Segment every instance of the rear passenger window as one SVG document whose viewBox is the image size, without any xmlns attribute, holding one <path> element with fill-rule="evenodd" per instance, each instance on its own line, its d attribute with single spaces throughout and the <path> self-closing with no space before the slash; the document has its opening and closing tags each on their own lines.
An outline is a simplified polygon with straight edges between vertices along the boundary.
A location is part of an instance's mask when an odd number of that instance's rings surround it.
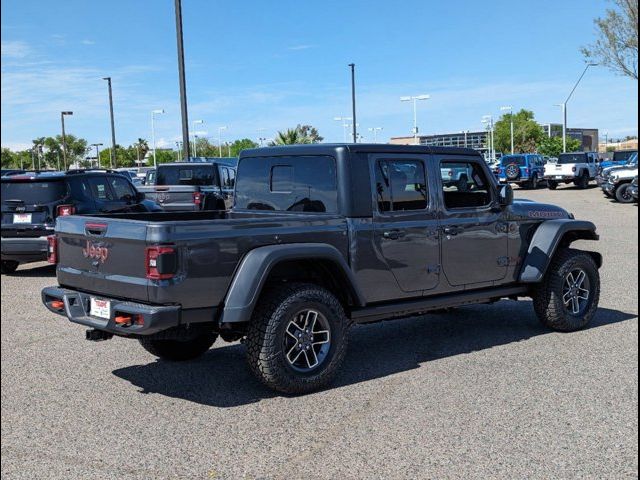
<svg viewBox="0 0 640 480">
<path fill-rule="evenodd" d="M 444 203 L 447 209 L 478 208 L 489 206 L 492 200 L 490 184 L 482 168 L 479 164 L 472 162 L 441 162 L 441 171 Z"/>
<path fill-rule="evenodd" d="M 114 200 L 113 195 L 109 187 L 108 182 L 106 177 L 99 178 L 91 178 L 88 180 L 93 198 L 97 200 L 106 201 L 110 201 Z"/>
<path fill-rule="evenodd" d="M 132 199 L 136 195 L 131 185 L 125 178 L 115 177 L 111 177 L 110 182 L 114 192 L 117 200 L 128 201 Z"/>
<path fill-rule="evenodd" d="M 424 167 L 422 161 L 406 160 L 381 160 L 376 163 L 376 193 L 379 212 L 424 210 L 428 206 L 426 181 Z"/>
<path fill-rule="evenodd" d="M 238 167 L 239 172 L 235 186 L 236 196 L 236 208 L 244 209 L 300 212 L 337 213 L 337 194 L 336 165 L 333 157 L 325 156 L 292 156 L 290 157 L 270 157 L 242 158 Z"/>
</svg>

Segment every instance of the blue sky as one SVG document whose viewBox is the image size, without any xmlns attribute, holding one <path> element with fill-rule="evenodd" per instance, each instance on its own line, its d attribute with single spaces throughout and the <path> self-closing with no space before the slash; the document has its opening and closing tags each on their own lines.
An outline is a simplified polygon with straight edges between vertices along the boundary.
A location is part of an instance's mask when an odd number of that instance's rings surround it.
<svg viewBox="0 0 640 480">
<path fill-rule="evenodd" d="M 552 105 L 563 101 L 585 65 L 578 50 L 594 38 L 593 18 L 603 13 L 609 2 L 597 0 L 480 1 L 401 1 L 351 0 L 333 1 L 183 0 L 188 95 L 190 120 L 203 119 L 206 125 L 196 127 L 217 142 L 218 126 L 229 126 L 224 138 L 273 137 L 276 131 L 304 122 L 316 126 L 327 141 L 342 141 L 343 129 L 333 117 L 350 114 L 349 62 L 357 64 L 358 120 L 366 140 L 372 140 L 369 127 L 384 127 L 379 138 L 411 134 L 412 105 L 398 101 L 401 95 L 431 94 L 431 99 L 419 104 L 418 124 L 422 133 L 439 133 L 482 128 L 481 117 L 489 113 L 499 117 L 501 105 L 532 109 L 541 123 L 561 121 L 560 109 Z M 139 137 L 150 139 L 150 110 L 164 107 L 166 114 L 156 119 L 157 144 L 173 146 L 180 134 L 174 10 L 172 0 L 49 1 L 7 0 L 2 2 L 2 56 L 1 145 L 14 147 L 29 144 L 33 137 L 59 134 L 61 109 L 75 111 L 67 121 L 67 131 L 93 142 L 109 143 L 109 119 L 105 76 L 113 76 L 117 141 L 125 146 Z M 614 137 L 637 133 L 638 83 L 597 67 L 589 71 L 569 104 L 569 126 L 596 127 Z"/>
</svg>

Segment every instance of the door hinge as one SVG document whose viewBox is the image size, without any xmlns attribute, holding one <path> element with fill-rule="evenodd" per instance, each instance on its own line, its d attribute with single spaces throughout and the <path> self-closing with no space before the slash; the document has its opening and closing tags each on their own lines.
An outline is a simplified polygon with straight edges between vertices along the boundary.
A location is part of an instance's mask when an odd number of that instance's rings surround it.
<svg viewBox="0 0 640 480">
<path fill-rule="evenodd" d="M 430 274 L 440 274 L 441 270 L 441 265 L 428 265 L 427 268 L 427 272 Z"/>
</svg>

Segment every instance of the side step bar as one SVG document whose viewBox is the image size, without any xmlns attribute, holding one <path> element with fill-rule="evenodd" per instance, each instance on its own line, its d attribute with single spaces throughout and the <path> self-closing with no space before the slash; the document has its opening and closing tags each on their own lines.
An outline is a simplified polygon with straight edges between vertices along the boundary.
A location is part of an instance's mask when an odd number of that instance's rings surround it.
<svg viewBox="0 0 640 480">
<path fill-rule="evenodd" d="M 351 311 L 351 319 L 356 323 L 369 323 L 389 319 L 405 317 L 425 313 L 430 311 L 481 303 L 493 302 L 505 298 L 525 296 L 530 292 L 526 286 L 517 286 L 474 290 L 417 299 L 401 302 L 397 302 L 355 309 Z"/>
</svg>

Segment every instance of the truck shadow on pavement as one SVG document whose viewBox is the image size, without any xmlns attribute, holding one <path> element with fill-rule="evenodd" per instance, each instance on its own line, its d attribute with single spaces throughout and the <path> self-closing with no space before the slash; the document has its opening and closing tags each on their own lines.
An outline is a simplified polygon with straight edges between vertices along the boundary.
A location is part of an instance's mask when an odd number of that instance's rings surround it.
<svg viewBox="0 0 640 480">
<path fill-rule="evenodd" d="M 490 306 L 464 307 L 446 314 L 423 316 L 356 327 L 351 330 L 347 356 L 337 378 L 327 389 L 333 389 L 376 379 L 418 368 L 424 363 L 444 358 L 516 343 L 541 335 L 579 335 L 581 332 L 562 334 L 551 332 L 540 324 L 533 313 L 531 301 L 503 302 Z M 262 386 L 249 372 L 244 359 L 245 348 L 238 343 L 212 349 L 198 360 L 182 363 L 157 360 L 145 365 L 132 366 L 114 370 L 113 374 L 140 388 L 143 394 L 157 394 L 221 408 L 240 406 L 280 395 Z M 602 327 L 633 319 L 636 315 L 601 307 L 589 329 Z"/>
<path fill-rule="evenodd" d="M 56 274 L 56 269 L 55 265 L 46 264 L 48 265 L 33 267 L 27 266 L 23 267 L 19 267 L 19 269 L 12 273 L 7 274 L 3 274 L 3 276 L 19 277 L 24 278 L 47 277 L 55 278 Z"/>
</svg>

